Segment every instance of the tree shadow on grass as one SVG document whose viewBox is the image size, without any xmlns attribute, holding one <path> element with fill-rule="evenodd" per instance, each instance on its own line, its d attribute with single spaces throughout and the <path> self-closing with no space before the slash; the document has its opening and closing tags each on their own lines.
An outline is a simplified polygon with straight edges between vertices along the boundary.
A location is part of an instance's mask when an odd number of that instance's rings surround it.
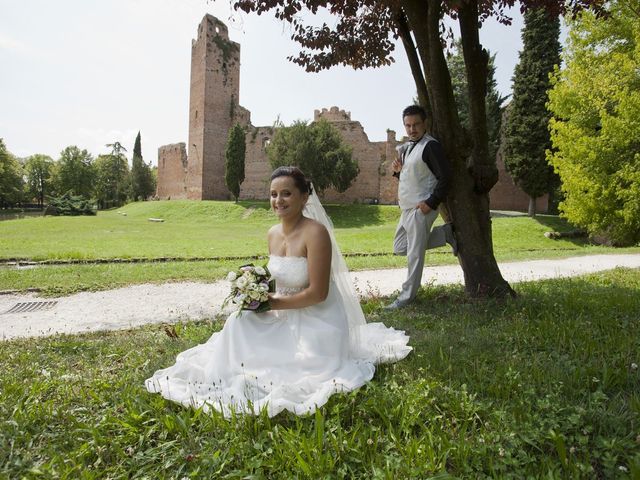
<svg viewBox="0 0 640 480">
<path fill-rule="evenodd" d="M 512 300 L 474 300 L 466 297 L 461 287 L 436 287 L 421 290 L 416 302 L 393 319 L 397 327 L 406 330 L 415 349 L 432 368 L 431 374 L 458 386 L 467 385 L 480 394 L 509 400 L 510 394 L 505 378 L 511 375 L 518 377 L 518 383 L 539 392 L 551 387 L 561 385 L 565 395 L 573 397 L 595 388 L 602 389 L 608 396 L 625 395 L 640 385 L 637 375 L 629 375 L 630 364 L 638 363 L 637 347 L 640 342 L 640 326 L 637 321 L 640 316 L 640 273 L 633 269 L 620 269 L 579 277 L 515 284 L 519 297 Z"/>
<path fill-rule="evenodd" d="M 360 227 L 385 224 L 386 220 L 377 206 L 367 205 L 338 205 L 334 204 L 324 206 L 335 227 L 338 228 L 356 228 Z"/>
<path fill-rule="evenodd" d="M 540 224 L 548 228 L 549 232 L 555 232 L 564 233 L 575 232 L 576 236 L 566 237 L 562 237 L 562 240 L 569 242 L 577 246 L 583 246 L 588 245 L 591 243 L 587 234 L 586 233 L 582 234 L 582 230 L 569 223 L 566 219 L 562 218 L 557 215 L 537 215 L 534 219 Z"/>
</svg>

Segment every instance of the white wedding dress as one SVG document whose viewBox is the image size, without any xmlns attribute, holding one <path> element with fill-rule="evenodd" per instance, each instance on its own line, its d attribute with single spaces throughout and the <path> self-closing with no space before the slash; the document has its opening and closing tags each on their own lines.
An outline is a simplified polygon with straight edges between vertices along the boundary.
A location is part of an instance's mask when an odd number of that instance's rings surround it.
<svg viewBox="0 0 640 480">
<path fill-rule="evenodd" d="M 376 363 L 396 361 L 405 357 L 411 350 L 404 332 L 388 328 L 379 322 L 359 325 L 358 340 L 361 346 L 355 354 L 350 346 L 349 325 L 343 299 L 332 279 L 327 300 L 307 308 L 271 311 L 257 314 L 249 311 L 234 312 L 228 318 L 222 330 L 213 334 L 207 342 L 179 354 L 173 366 L 157 372 L 144 383 L 149 391 L 160 393 L 166 398 L 184 405 L 217 410 L 230 417 L 232 411 L 255 414 L 266 408 L 268 416 L 273 416 L 285 409 L 297 414 L 311 413 L 324 404 L 333 393 L 355 390 L 373 378 Z M 285 294 L 297 292 L 308 286 L 307 258 L 270 256 L 268 267 L 276 282 L 277 291 Z"/>
</svg>

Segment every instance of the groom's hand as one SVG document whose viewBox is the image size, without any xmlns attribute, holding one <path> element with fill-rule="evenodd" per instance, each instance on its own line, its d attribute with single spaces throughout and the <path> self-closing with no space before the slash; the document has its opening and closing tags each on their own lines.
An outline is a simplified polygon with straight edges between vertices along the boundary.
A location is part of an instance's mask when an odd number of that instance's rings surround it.
<svg viewBox="0 0 640 480">
<path fill-rule="evenodd" d="M 422 213 L 426 215 L 427 214 L 432 211 L 431 207 L 424 201 L 420 201 L 416 206 L 416 208 L 421 210 Z"/>
</svg>

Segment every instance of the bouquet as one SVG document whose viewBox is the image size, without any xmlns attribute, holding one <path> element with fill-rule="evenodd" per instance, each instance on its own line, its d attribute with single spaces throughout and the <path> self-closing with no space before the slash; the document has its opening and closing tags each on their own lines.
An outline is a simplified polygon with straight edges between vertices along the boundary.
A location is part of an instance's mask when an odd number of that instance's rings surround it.
<svg viewBox="0 0 640 480">
<path fill-rule="evenodd" d="M 231 283 L 231 292 L 224 302 L 223 307 L 229 304 L 235 305 L 236 310 L 250 310 L 258 313 L 266 311 L 270 309 L 268 301 L 268 293 L 275 291 L 275 279 L 271 278 L 271 274 L 266 266 L 261 267 L 248 264 L 228 273 L 227 278 Z"/>
</svg>

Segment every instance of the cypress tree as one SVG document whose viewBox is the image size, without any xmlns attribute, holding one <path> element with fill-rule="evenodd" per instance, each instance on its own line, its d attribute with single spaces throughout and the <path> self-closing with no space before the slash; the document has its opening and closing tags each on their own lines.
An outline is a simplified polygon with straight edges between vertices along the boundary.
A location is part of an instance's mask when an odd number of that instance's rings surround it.
<svg viewBox="0 0 640 480">
<path fill-rule="evenodd" d="M 133 156 L 136 157 L 136 156 L 142 159 L 141 142 L 141 136 L 140 131 L 139 131 L 135 140 L 133 152 Z"/>
<path fill-rule="evenodd" d="M 245 158 L 246 150 L 244 129 L 237 123 L 229 132 L 225 153 L 226 162 L 225 163 L 225 183 L 237 203 L 240 193 L 240 186 L 243 182 L 245 178 Z"/>
<path fill-rule="evenodd" d="M 505 166 L 516 182 L 530 198 L 529 215 L 535 216 L 535 199 L 553 190 L 557 184 L 557 177 L 546 158 L 546 150 L 551 148 L 550 136 L 548 128 L 550 116 L 546 106 L 550 84 L 549 76 L 560 62 L 559 19 L 550 17 L 544 9 L 533 9 L 524 14 L 525 25 L 522 33 L 523 43 L 523 50 L 513 78 L 513 100 L 507 108 L 505 143 Z"/>
<path fill-rule="evenodd" d="M 137 135 L 134 145 L 132 161 L 131 176 L 131 190 L 130 195 L 133 200 L 145 200 L 151 195 L 152 195 L 155 189 L 154 181 L 150 165 L 146 164 L 143 160 L 141 148 L 141 135 L 139 131 Z"/>
</svg>

